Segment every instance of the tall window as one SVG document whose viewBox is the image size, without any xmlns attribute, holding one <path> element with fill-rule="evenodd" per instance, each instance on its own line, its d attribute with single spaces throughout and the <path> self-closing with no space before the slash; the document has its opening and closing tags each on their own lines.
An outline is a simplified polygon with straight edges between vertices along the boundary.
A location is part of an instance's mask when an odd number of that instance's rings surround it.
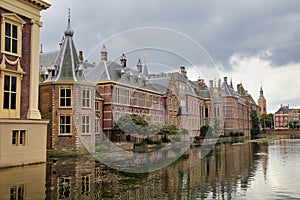
<svg viewBox="0 0 300 200">
<path fill-rule="evenodd" d="M 130 94 L 129 90 L 125 90 L 125 102 L 124 102 L 127 106 L 130 102 L 130 95 L 128 94 Z"/>
<path fill-rule="evenodd" d="M 142 96 L 143 102 L 143 106 L 146 107 L 147 106 L 146 95 L 147 94 L 143 94 Z"/>
<path fill-rule="evenodd" d="M 172 98 L 169 98 L 169 110 L 172 110 Z"/>
<path fill-rule="evenodd" d="M 96 111 L 100 111 L 100 102 L 99 101 L 95 101 L 95 109 Z"/>
<path fill-rule="evenodd" d="M 71 116 L 60 116 L 59 119 L 59 134 L 62 135 L 67 134 L 71 134 Z"/>
<path fill-rule="evenodd" d="M 91 93 L 90 95 L 91 91 L 89 90 L 84 89 L 82 92 L 83 92 L 82 95 L 82 107 L 86 108 L 90 108 L 91 104 L 90 106 Z"/>
<path fill-rule="evenodd" d="M 71 187 L 71 177 L 59 177 L 58 180 L 58 199 L 62 199 L 65 198 L 70 197 Z"/>
<path fill-rule="evenodd" d="M 8 75 L 5 75 L 4 78 L 4 91 L 3 108 L 6 109 L 16 109 L 16 103 L 17 85 L 17 77 Z"/>
<path fill-rule="evenodd" d="M 82 189 L 81 190 L 81 194 L 88 196 L 90 192 L 90 175 L 85 175 L 87 176 L 81 176 L 81 185 Z"/>
<path fill-rule="evenodd" d="M 99 132 L 100 123 L 100 119 L 99 118 L 95 118 L 95 134 L 98 134 Z"/>
<path fill-rule="evenodd" d="M 24 130 L 13 130 L 12 133 L 12 145 L 17 146 L 24 146 L 26 142 L 26 131 Z"/>
<path fill-rule="evenodd" d="M 174 99 L 174 104 L 173 102 L 174 110 L 175 111 L 179 110 L 178 109 L 177 101 L 178 100 Z"/>
<path fill-rule="evenodd" d="M 64 88 L 60 89 L 60 107 L 71 107 L 71 89 L 69 88 Z"/>
<path fill-rule="evenodd" d="M 139 93 L 135 92 L 134 97 L 134 105 L 138 105 L 138 94 Z"/>
<path fill-rule="evenodd" d="M 24 24 L 26 23 L 22 18 L 15 14 L 11 13 L 5 13 L 1 14 L 2 19 L 1 28 L 3 34 L 1 34 L 1 52 L 8 54 L 11 54 L 15 56 L 21 56 L 22 46 L 22 29 Z"/>
<path fill-rule="evenodd" d="M 89 134 L 90 132 L 90 116 L 86 115 L 87 116 L 82 116 L 82 133 L 85 134 Z"/>
<path fill-rule="evenodd" d="M 5 22 L 5 50 L 6 52 L 10 52 L 15 54 L 19 53 L 17 52 L 18 46 L 18 26 L 12 24 L 7 22 Z"/>
<path fill-rule="evenodd" d="M 10 187 L 10 200 L 23 200 L 25 198 L 24 195 L 24 184 L 22 184 L 22 185 Z"/>
<path fill-rule="evenodd" d="M 121 103 L 120 98 L 120 89 L 119 88 L 115 88 L 116 90 L 116 103 Z"/>
</svg>

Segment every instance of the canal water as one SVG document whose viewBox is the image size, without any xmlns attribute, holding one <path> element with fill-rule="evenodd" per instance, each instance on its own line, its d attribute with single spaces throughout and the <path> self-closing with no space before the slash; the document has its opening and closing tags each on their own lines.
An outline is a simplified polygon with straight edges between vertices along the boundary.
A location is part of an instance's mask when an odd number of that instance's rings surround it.
<svg viewBox="0 0 300 200">
<path fill-rule="evenodd" d="M 236 145 L 224 144 L 217 145 L 206 157 L 201 158 L 201 148 L 197 147 L 190 148 L 182 157 L 167 167 L 149 173 L 135 174 L 124 173 L 111 169 L 89 157 L 61 157 L 56 160 L 51 159 L 45 164 L 34 165 L 4 169 L 0 169 L 0 199 L 27 199 L 31 200 L 50 199 L 273 199 L 300 199 L 300 139 L 278 139 L 273 141 L 263 142 L 251 142 Z"/>
</svg>

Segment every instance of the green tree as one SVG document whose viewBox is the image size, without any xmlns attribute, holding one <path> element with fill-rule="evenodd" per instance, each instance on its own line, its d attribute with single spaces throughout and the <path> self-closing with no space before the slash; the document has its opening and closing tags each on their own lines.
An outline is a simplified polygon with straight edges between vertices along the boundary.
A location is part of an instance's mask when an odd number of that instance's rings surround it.
<svg viewBox="0 0 300 200">
<path fill-rule="evenodd" d="M 259 120 L 256 110 L 252 110 L 250 115 L 251 121 L 251 137 L 255 137 L 256 136 L 260 133 L 259 124 Z"/>
<path fill-rule="evenodd" d="M 174 135 L 178 133 L 178 127 L 176 125 L 172 124 L 165 124 L 161 129 L 159 132 L 159 134 L 163 135 L 163 140 L 166 141 L 167 141 L 167 135 Z"/>
<path fill-rule="evenodd" d="M 212 136 L 212 130 L 210 126 L 206 125 L 205 125 L 201 127 L 200 130 L 200 135 L 201 137 Z"/>
<path fill-rule="evenodd" d="M 114 125 L 113 130 L 118 132 L 130 134 L 136 134 L 143 135 L 147 134 L 147 131 L 146 131 L 148 124 L 145 120 L 138 115 L 136 114 L 129 114 L 131 115 L 126 115 L 119 118 L 118 120 Z"/>
<path fill-rule="evenodd" d="M 273 114 L 271 113 L 269 114 L 262 114 L 259 119 L 261 126 L 263 129 L 268 128 L 272 128 L 274 123 L 274 121 Z"/>
</svg>

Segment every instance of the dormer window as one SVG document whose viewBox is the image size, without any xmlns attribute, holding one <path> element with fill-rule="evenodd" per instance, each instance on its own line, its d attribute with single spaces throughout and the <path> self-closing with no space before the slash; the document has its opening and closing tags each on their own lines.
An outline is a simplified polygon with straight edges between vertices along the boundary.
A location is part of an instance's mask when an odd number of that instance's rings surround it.
<svg viewBox="0 0 300 200">
<path fill-rule="evenodd" d="M 20 57 L 21 57 L 22 43 L 22 30 L 23 26 L 26 22 L 23 20 L 15 14 L 2 14 L 2 25 L 1 29 L 4 30 L 4 34 L 1 35 L 1 43 L 2 41 L 1 48 L 1 52 L 4 53 L 14 55 Z"/>
</svg>

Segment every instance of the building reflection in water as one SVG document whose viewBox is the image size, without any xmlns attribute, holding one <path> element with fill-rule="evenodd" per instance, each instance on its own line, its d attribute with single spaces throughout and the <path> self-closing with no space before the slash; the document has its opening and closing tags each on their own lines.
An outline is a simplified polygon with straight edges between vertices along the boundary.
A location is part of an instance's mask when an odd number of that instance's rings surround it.
<svg viewBox="0 0 300 200">
<path fill-rule="evenodd" d="M 223 199 L 232 199 L 237 190 L 247 190 L 254 175 L 259 162 L 261 162 L 265 172 L 267 169 L 267 154 L 263 158 L 260 154 L 263 152 L 267 153 L 268 149 L 267 144 L 247 143 L 247 144 L 232 146 L 222 144 L 213 149 L 208 156 L 201 158 L 201 150 L 197 147 L 191 148 L 177 161 L 165 168 L 152 172 L 140 174 L 130 174 L 116 171 L 108 167 L 94 161 L 93 157 L 71 157 L 73 158 L 61 157 L 56 159 L 50 158 L 47 164 L 35 165 L 0 170 L 0 191 L 1 199 L 166 199 L 204 199 L 208 198 Z"/>
<path fill-rule="evenodd" d="M 18 167 L 3 169 L 0 170 L 0 199 L 6 200 L 7 199 L 12 200 L 35 199 L 45 199 L 45 186 L 46 168 L 46 164 L 39 164 L 37 165 L 31 165 L 22 167 Z"/>
</svg>

